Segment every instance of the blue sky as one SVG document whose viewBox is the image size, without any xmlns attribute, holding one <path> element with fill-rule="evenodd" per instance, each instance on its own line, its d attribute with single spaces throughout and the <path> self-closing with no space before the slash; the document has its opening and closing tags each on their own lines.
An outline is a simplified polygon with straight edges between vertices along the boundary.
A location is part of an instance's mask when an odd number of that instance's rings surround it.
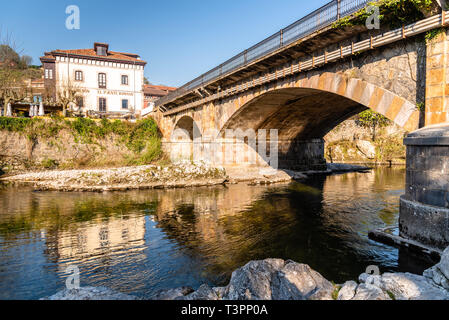
<svg viewBox="0 0 449 320">
<path fill-rule="evenodd" d="M 3 1 L 0 13 L 0 28 L 3 33 L 11 33 L 17 45 L 25 54 L 32 56 L 34 64 L 40 64 L 39 57 L 46 51 L 57 49 L 79 49 L 92 47 L 94 42 L 109 42 L 111 50 L 138 53 L 148 64 L 144 73 L 152 83 L 174 86 L 180 86 L 260 41 L 328 2 L 330 0 L 315 0 L 311 1 L 297 0 L 229 0 L 225 1 L 185 0 L 160 1 L 142 0 L 115 1 L 111 0 L 48 0 L 32 1 L 17 0 L 13 1 Z M 65 26 L 67 16 L 65 12 L 67 5 L 76 5 L 80 8 L 81 26 L 80 30 L 67 30 Z"/>
</svg>

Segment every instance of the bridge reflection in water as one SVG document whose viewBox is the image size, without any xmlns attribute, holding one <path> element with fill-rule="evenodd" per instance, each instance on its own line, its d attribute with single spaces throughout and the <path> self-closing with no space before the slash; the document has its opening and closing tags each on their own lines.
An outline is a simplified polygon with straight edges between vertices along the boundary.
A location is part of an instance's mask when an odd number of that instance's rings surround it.
<svg viewBox="0 0 449 320">
<path fill-rule="evenodd" d="M 81 286 L 104 286 L 127 293 L 148 297 L 158 289 L 188 285 L 196 287 L 206 282 L 216 286 L 228 281 L 231 272 L 251 260 L 272 257 L 291 259 L 309 264 L 328 278 L 337 282 L 356 278 L 369 265 L 379 265 L 383 271 L 398 269 L 419 272 L 428 265 L 420 261 L 415 261 L 419 267 L 414 267 L 414 259 L 407 254 L 399 255 L 398 250 L 372 242 L 367 237 L 368 231 L 378 227 L 393 226 L 397 223 L 398 199 L 402 193 L 405 169 L 377 169 L 365 175 L 357 173 L 318 178 L 307 182 L 270 186 L 258 186 L 234 185 L 227 187 L 97 194 L 65 193 L 35 193 L 25 189 L 5 188 L 0 191 L 0 281 L 0 299 L 25 298 L 37 298 L 54 293 L 64 287 L 66 266 L 74 264 L 81 269 Z"/>
</svg>

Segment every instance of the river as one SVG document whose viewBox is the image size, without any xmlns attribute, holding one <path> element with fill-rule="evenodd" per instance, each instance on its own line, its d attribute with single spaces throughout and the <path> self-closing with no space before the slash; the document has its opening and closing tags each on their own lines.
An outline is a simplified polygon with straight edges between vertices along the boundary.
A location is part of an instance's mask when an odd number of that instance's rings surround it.
<svg viewBox="0 0 449 320">
<path fill-rule="evenodd" d="M 149 299 L 158 290 L 184 286 L 198 287 L 202 284 L 226 285 L 233 270 L 252 260 L 271 258 L 289 259 L 308 264 L 328 279 L 338 283 L 355 279 L 371 265 L 379 266 L 381 271 L 407 271 L 419 273 L 433 264 L 394 248 L 368 240 L 368 232 L 372 229 L 397 226 L 399 207 L 399 196 L 404 193 L 405 168 L 377 168 L 369 173 L 350 173 L 325 177 L 316 176 L 302 183 L 297 182 L 270 186 L 248 186 L 244 184 L 192 189 L 135 191 L 98 194 L 84 193 L 35 192 L 29 187 L 0 186 L 0 299 L 36 299 L 51 295 L 65 288 L 66 268 L 73 265 L 79 267 L 81 286 L 103 286 L 121 292 Z"/>
</svg>

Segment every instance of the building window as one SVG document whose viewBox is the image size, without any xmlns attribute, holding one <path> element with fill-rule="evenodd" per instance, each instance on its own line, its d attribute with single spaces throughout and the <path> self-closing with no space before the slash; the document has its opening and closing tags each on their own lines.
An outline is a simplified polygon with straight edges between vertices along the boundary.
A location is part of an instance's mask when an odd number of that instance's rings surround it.
<svg viewBox="0 0 449 320">
<path fill-rule="evenodd" d="M 82 108 L 84 107 L 84 101 L 83 97 L 77 97 L 76 99 L 76 103 L 77 107 L 81 109 Z"/>
<path fill-rule="evenodd" d="M 102 46 L 98 46 L 97 49 L 97 55 L 103 56 L 107 56 L 107 48 Z"/>
<path fill-rule="evenodd" d="M 99 73 L 98 76 L 98 84 L 99 88 L 106 88 L 106 74 L 104 73 Z"/>
<path fill-rule="evenodd" d="M 126 75 L 122 75 L 121 78 L 121 84 L 124 85 L 128 85 L 128 76 Z"/>
<path fill-rule="evenodd" d="M 81 71 L 75 71 L 75 80 L 78 81 L 83 81 L 83 72 Z"/>
<path fill-rule="evenodd" d="M 45 79 L 53 79 L 53 70 L 51 69 L 45 69 Z"/>
<path fill-rule="evenodd" d="M 107 111 L 106 98 L 99 98 L 99 112 L 105 112 Z"/>
<path fill-rule="evenodd" d="M 122 109 L 128 109 L 128 100 L 127 99 L 123 99 L 122 102 Z"/>
</svg>

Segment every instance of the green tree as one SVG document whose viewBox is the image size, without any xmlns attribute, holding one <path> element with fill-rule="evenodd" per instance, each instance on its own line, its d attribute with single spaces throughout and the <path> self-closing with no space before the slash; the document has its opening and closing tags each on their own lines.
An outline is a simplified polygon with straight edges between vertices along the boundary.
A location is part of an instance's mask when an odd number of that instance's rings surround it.
<svg viewBox="0 0 449 320">
<path fill-rule="evenodd" d="M 359 114 L 357 122 L 363 127 L 370 128 L 372 132 L 372 141 L 375 141 L 377 136 L 377 130 L 380 128 L 388 126 L 391 122 L 391 121 L 386 118 L 382 115 L 378 113 L 371 110 L 366 110 Z"/>
</svg>

